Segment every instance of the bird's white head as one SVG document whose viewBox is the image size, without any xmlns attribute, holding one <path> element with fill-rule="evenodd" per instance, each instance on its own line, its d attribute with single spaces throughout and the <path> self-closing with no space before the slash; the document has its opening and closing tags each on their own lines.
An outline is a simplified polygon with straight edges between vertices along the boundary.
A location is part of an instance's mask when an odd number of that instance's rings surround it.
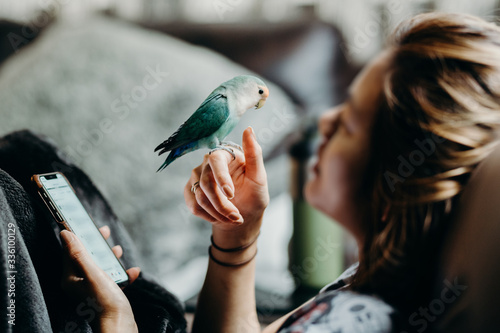
<svg viewBox="0 0 500 333">
<path fill-rule="evenodd" d="M 242 105 L 246 110 L 254 107 L 257 109 L 263 107 L 269 95 L 269 90 L 264 82 L 260 79 L 254 76 L 248 75 L 241 75 L 234 78 L 228 81 L 223 84 L 227 88 L 232 89 L 237 97 L 240 103 L 245 103 Z"/>
</svg>

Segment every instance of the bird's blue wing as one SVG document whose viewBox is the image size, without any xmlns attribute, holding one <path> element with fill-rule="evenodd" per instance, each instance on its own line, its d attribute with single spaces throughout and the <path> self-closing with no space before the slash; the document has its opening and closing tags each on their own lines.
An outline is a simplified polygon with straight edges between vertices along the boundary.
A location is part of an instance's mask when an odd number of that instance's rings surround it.
<svg viewBox="0 0 500 333">
<path fill-rule="evenodd" d="M 157 147 L 156 146 L 155 152 L 160 150 L 159 155 L 203 138 L 210 136 L 220 128 L 230 115 L 226 95 L 223 93 L 226 88 L 218 88 L 211 93 L 207 98 L 186 122 L 180 126 L 178 130 L 171 136 Z"/>
</svg>

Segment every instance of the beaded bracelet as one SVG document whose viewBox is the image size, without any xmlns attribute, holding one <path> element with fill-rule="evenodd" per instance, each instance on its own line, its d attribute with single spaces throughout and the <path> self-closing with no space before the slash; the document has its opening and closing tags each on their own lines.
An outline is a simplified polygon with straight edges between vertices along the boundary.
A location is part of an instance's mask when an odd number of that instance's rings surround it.
<svg viewBox="0 0 500 333">
<path fill-rule="evenodd" d="M 211 260 L 215 262 L 217 264 L 226 267 L 237 267 L 245 265 L 249 263 L 255 258 L 257 254 L 257 249 L 255 252 L 253 256 L 249 259 L 242 262 L 231 264 L 232 263 L 227 263 L 217 260 L 213 255 L 211 251 L 212 246 L 209 246 L 208 251 L 209 256 Z"/>
<path fill-rule="evenodd" d="M 249 243 L 245 245 L 238 247 L 229 249 L 225 249 L 220 247 L 216 245 L 213 239 L 213 234 L 210 239 L 212 246 L 218 250 L 222 252 L 234 252 L 241 251 L 248 248 L 249 247 L 257 240 L 260 234 L 260 230 L 259 232 L 255 238 Z"/>
</svg>

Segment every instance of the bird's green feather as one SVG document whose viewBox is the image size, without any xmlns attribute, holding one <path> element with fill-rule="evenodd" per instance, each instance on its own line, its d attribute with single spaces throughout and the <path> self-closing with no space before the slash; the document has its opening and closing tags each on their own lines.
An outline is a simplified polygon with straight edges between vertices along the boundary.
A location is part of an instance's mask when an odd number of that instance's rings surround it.
<svg viewBox="0 0 500 333">
<path fill-rule="evenodd" d="M 229 116 L 229 111 L 227 99 L 224 93 L 225 88 L 219 87 L 210 94 L 207 98 L 185 123 L 184 122 L 174 134 L 156 148 L 155 151 L 162 149 L 159 155 L 182 146 L 194 141 L 202 139 L 211 135 L 222 126 Z"/>
</svg>

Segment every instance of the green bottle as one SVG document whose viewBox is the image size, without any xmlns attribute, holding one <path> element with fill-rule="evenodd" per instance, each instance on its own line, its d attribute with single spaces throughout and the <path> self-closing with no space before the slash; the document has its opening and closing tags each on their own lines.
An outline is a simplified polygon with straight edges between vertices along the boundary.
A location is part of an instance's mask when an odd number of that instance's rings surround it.
<svg viewBox="0 0 500 333">
<path fill-rule="evenodd" d="M 344 259 L 343 242 L 344 232 L 341 226 L 306 202 L 303 194 L 308 172 L 308 163 L 314 153 L 314 141 L 317 135 L 317 125 L 310 125 L 303 132 L 302 139 L 290 148 L 291 164 L 291 193 L 293 201 L 293 233 L 290 243 L 289 253 L 290 257 L 289 269 L 294 279 L 297 290 L 308 290 L 315 293 L 324 286 L 337 278 L 344 269 Z"/>
</svg>

